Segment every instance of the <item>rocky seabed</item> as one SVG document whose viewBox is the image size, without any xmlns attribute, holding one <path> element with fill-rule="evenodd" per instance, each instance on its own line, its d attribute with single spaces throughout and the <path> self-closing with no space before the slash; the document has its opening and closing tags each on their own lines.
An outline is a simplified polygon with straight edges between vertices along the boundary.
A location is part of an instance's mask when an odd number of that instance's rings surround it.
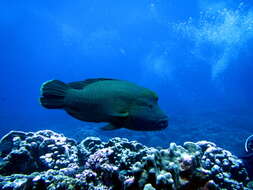
<svg viewBox="0 0 253 190">
<path fill-rule="evenodd" d="M 49 130 L 42 130 L 44 131 L 32 132 L 11 131 L 0 140 L 0 189 L 5 190 L 70 190 L 74 189 L 79 190 L 220 190 L 248 190 L 253 189 L 246 170 L 243 165 L 242 161 L 228 151 L 216 146 L 214 143 L 206 141 L 192 142 L 186 142 L 181 146 L 174 143 L 170 143 L 168 148 L 155 148 L 145 146 L 135 141 L 130 141 L 124 138 L 113 138 L 106 142 L 102 142 L 98 137 L 88 137 L 78 143 L 74 140 Z"/>
</svg>

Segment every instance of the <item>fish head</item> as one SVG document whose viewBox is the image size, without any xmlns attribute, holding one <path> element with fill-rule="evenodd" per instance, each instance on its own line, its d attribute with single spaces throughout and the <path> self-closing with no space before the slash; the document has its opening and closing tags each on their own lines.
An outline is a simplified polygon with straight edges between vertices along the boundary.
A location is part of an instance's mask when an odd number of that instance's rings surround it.
<svg viewBox="0 0 253 190">
<path fill-rule="evenodd" d="M 142 102 L 138 102 L 138 104 L 132 107 L 129 114 L 130 120 L 130 128 L 134 130 L 147 131 L 163 130 L 164 129 L 168 127 L 168 116 L 162 111 L 157 102 L 158 101 L 140 101 Z"/>
</svg>

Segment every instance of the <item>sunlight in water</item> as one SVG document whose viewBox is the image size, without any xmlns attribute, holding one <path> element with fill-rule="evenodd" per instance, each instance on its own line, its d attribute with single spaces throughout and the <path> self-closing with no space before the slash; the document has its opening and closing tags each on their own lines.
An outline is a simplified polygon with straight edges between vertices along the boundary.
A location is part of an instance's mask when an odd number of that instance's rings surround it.
<svg viewBox="0 0 253 190">
<path fill-rule="evenodd" d="M 210 8 L 205 11 L 200 13 L 200 18 L 198 22 L 191 18 L 186 22 L 178 24 L 175 24 L 174 29 L 182 34 L 185 38 L 189 39 L 194 42 L 193 54 L 197 57 L 202 59 L 207 62 L 211 65 L 211 78 L 214 80 L 220 77 L 223 72 L 228 68 L 230 62 L 237 57 L 241 49 L 246 47 L 246 42 L 253 38 L 253 12 L 245 10 L 244 5 L 241 3 L 238 8 L 234 10 L 225 8 L 219 9 L 215 8 L 215 9 Z M 208 47 L 208 51 L 206 52 L 201 51 L 206 46 Z"/>
<path fill-rule="evenodd" d="M 162 54 L 163 55 L 150 55 L 152 54 L 148 55 L 145 61 L 144 62 L 144 67 L 146 72 L 150 74 L 154 75 L 159 78 L 168 80 L 173 78 L 172 73 L 173 68 L 171 68 L 172 63 L 171 65 L 169 62 L 168 57 Z"/>
</svg>

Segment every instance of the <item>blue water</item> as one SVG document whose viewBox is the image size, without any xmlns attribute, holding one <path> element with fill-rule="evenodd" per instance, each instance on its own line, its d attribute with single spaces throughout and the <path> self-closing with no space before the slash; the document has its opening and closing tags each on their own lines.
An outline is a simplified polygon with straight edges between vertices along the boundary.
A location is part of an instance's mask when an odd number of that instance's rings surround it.
<svg viewBox="0 0 253 190">
<path fill-rule="evenodd" d="M 253 3 L 249 1 L 229 0 L 214 1 L 210 0 L 149 0 L 129 1 L 95 0 L 57 1 L 45 0 L 40 2 L 34 1 L 0 0 L 0 7 L 0 93 L 0 137 L 11 130 L 36 131 L 42 129 L 50 129 L 80 140 L 88 136 L 97 136 L 105 140 L 114 136 L 126 137 L 132 140 L 137 140 L 147 145 L 165 147 L 171 142 L 181 143 L 188 141 L 209 140 L 237 154 L 243 153 L 245 139 L 253 133 L 253 84 L 252 80 L 253 72 Z M 170 118 L 170 126 L 165 130 L 157 132 L 139 132 L 122 129 L 111 132 L 104 132 L 98 128 L 104 124 L 85 123 L 72 118 L 61 110 L 47 110 L 41 107 L 38 100 L 40 95 L 40 85 L 48 79 L 57 79 L 67 82 L 77 81 L 95 77 L 114 78 L 128 80 L 156 91 L 159 96 L 159 104 L 166 112 Z"/>
</svg>

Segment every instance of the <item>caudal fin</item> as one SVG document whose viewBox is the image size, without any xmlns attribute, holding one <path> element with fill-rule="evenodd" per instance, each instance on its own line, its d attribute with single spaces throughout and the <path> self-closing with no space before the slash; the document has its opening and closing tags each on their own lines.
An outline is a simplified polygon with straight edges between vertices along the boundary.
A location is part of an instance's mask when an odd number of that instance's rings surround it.
<svg viewBox="0 0 253 190">
<path fill-rule="evenodd" d="M 42 84 L 41 89 L 41 94 L 40 101 L 41 105 L 45 107 L 50 109 L 63 108 L 64 106 L 64 99 L 66 92 L 69 88 L 68 85 L 58 80 L 51 80 Z"/>
</svg>

